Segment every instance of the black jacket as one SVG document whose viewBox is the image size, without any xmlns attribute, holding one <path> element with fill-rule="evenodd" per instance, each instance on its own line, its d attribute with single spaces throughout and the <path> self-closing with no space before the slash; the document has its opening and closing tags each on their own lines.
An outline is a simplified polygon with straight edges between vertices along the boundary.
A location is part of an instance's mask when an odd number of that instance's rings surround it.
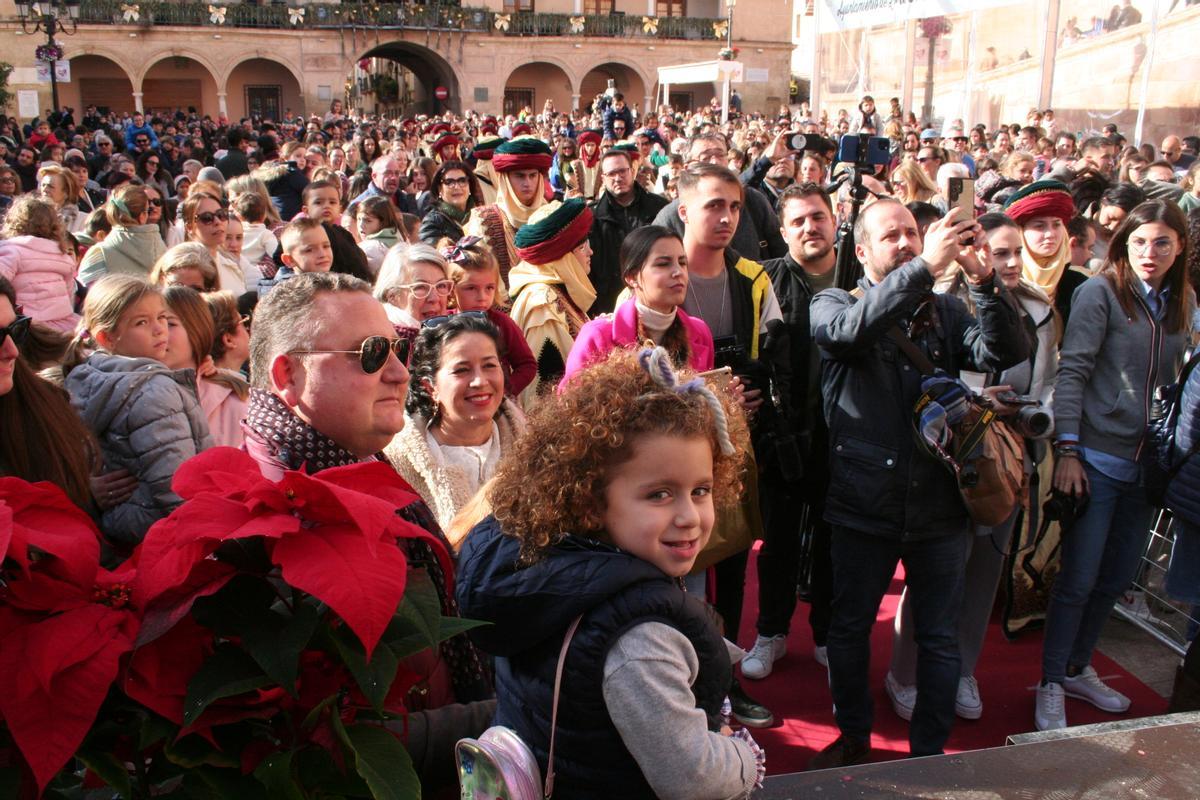
<svg viewBox="0 0 1200 800">
<path fill-rule="evenodd" d="M 787 247 L 780 232 L 780 223 L 770 201 L 758 190 L 746 187 L 744 204 L 737 228 L 730 245 L 740 255 L 751 260 L 761 261 L 772 258 L 780 258 L 787 254 Z M 677 199 L 664 206 L 652 223 L 664 226 L 683 236 L 684 226 L 678 214 L 679 200 Z"/>
<path fill-rule="evenodd" d="M 419 239 L 423 242 L 432 246 L 436 246 L 439 240 L 444 237 L 449 238 L 456 242 L 464 236 L 463 227 L 435 206 L 429 209 L 422 219 L 419 231 Z"/>
<path fill-rule="evenodd" d="M 589 239 L 593 252 L 590 275 L 597 297 L 589 311 L 589 315 L 613 312 L 617 298 L 623 288 L 619 258 L 620 247 L 624 239 L 633 229 L 651 224 L 657 215 L 668 202 L 665 198 L 647 191 L 636 183 L 634 189 L 635 198 L 629 206 L 623 207 L 606 191 L 592 209 L 594 217 Z"/>
<path fill-rule="evenodd" d="M 830 523 L 887 538 L 905 540 L 927 539 L 964 532 L 970 523 L 951 471 L 916 443 L 912 409 L 921 392 L 922 376 L 886 334 L 896 324 L 904 331 L 915 314 L 932 312 L 932 325 L 916 336 L 916 343 L 934 363 L 955 377 L 963 369 L 994 374 L 1027 358 L 1029 346 L 1018 307 L 997 279 L 969 289 L 980 319 L 975 320 L 959 298 L 933 292 L 933 279 L 920 256 L 891 272 L 882 282 L 872 287 L 865 278 L 859 284 L 864 293 L 859 301 L 840 288 L 819 292 L 810 307 L 812 337 L 821 349 L 823 401 L 829 429 L 831 482 L 824 516 Z"/>
<path fill-rule="evenodd" d="M 249 173 L 249 168 L 247 156 L 241 149 L 234 147 L 229 150 L 225 156 L 215 162 L 214 166 L 222 173 L 226 180 Z"/>
</svg>

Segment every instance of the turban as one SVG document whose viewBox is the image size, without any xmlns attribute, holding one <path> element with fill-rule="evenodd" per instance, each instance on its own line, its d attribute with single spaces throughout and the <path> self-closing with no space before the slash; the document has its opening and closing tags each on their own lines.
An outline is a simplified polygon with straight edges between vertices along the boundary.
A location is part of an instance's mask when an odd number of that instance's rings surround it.
<svg viewBox="0 0 1200 800">
<path fill-rule="evenodd" d="M 587 238 L 591 228 L 593 215 L 583 199 L 572 199 L 564 202 L 551 213 L 537 222 L 527 223 L 516 232 L 514 241 L 520 258 L 532 264 L 546 264 L 562 258 Z"/>
<path fill-rule="evenodd" d="M 495 149 L 507 140 L 501 137 L 495 136 L 491 136 L 480 139 L 472 151 L 472 155 L 481 160 L 491 160 Z"/>
<path fill-rule="evenodd" d="M 547 173 L 552 163 L 552 155 L 549 146 L 540 140 L 532 137 L 524 137 L 505 142 L 495 148 L 492 162 L 495 169 L 500 172 L 506 172 L 522 169 L 536 169 L 543 173 Z"/>
<path fill-rule="evenodd" d="M 596 144 L 598 147 L 602 140 L 602 132 L 594 129 L 588 129 L 581 132 L 578 136 L 578 140 L 579 146 L 589 142 Z"/>
<path fill-rule="evenodd" d="M 1058 181 L 1045 179 L 1037 181 L 1026 186 L 1014 193 L 1005 206 L 1004 213 L 1020 225 L 1024 225 L 1034 218 L 1050 216 L 1059 218 L 1067 226 L 1075 213 L 1074 203 L 1066 185 Z"/>
</svg>

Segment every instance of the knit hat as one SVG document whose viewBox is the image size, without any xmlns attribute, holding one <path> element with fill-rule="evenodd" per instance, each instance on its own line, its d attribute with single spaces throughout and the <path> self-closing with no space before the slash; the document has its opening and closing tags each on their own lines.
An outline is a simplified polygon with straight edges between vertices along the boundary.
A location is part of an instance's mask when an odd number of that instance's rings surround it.
<svg viewBox="0 0 1200 800">
<path fill-rule="evenodd" d="M 178 191 L 180 184 L 186 181 L 190 186 L 191 180 L 186 173 L 182 173 L 174 177 L 173 181 L 176 191 Z"/>
<path fill-rule="evenodd" d="M 519 258 L 532 264 L 545 264 L 562 258 L 580 244 L 589 234 L 593 219 L 592 212 L 584 200 L 576 198 L 557 204 L 554 210 L 536 222 L 530 222 L 521 227 L 516 233 L 514 240 Z"/>
<path fill-rule="evenodd" d="M 531 137 L 520 137 L 505 142 L 495 148 L 492 162 L 495 169 L 501 172 L 507 172 L 519 169 L 536 169 L 544 173 L 548 172 L 552 163 L 552 154 L 548 145 L 541 140 Z"/>
<path fill-rule="evenodd" d="M 1004 213 L 1021 226 L 1034 218 L 1048 216 L 1060 218 L 1065 225 L 1069 223 L 1075 212 L 1074 202 L 1067 186 L 1059 180 L 1044 179 L 1032 183 L 1017 191 L 1006 203 Z"/>
<path fill-rule="evenodd" d="M 473 149 L 472 154 L 476 159 L 483 160 L 492 160 L 495 149 L 506 141 L 503 137 L 495 136 L 489 136 L 479 140 Z"/>
<path fill-rule="evenodd" d="M 595 129 L 587 129 L 578 134 L 578 144 L 581 146 L 586 143 L 591 142 L 599 146 L 602 140 L 602 131 Z"/>
</svg>

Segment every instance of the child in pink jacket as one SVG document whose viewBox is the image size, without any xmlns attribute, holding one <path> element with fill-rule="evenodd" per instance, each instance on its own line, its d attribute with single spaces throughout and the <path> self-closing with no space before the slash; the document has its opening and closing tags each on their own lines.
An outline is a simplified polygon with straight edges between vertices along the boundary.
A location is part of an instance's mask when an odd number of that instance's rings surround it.
<svg viewBox="0 0 1200 800">
<path fill-rule="evenodd" d="M 77 265 L 67 241 L 63 225 L 55 208 L 48 202 L 32 195 L 25 195 L 16 200 L 5 217 L 0 242 L 0 275 L 10 281 L 14 287 L 23 313 L 36 322 L 66 334 L 74 334 L 79 317 L 73 311 L 74 287 Z"/>
</svg>

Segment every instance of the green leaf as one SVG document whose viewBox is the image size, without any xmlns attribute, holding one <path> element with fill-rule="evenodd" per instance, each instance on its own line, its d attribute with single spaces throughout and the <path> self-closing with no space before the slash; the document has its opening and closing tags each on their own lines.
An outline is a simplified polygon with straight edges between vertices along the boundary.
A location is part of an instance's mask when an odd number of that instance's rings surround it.
<svg viewBox="0 0 1200 800">
<path fill-rule="evenodd" d="M 139 729 L 137 749 L 143 752 L 159 742 L 173 736 L 179 728 L 169 721 L 153 713 L 145 714 Z"/>
<path fill-rule="evenodd" d="M 191 725 L 211 703 L 219 699 L 244 693 L 271 684 L 271 679 L 264 675 L 257 662 L 239 647 L 230 643 L 222 643 L 216 647 L 214 654 L 208 658 L 189 682 L 184 711 L 184 726 Z"/>
<path fill-rule="evenodd" d="M 218 769 L 210 767 L 201 767 L 191 771 L 185 775 L 185 785 L 193 797 L 211 798 L 211 800 L 267 800 L 268 796 L 260 783 L 251 776 L 243 775 L 236 769 Z"/>
<path fill-rule="evenodd" d="M 85 748 L 80 750 L 76 755 L 88 768 L 123 798 L 132 798 L 132 786 L 130 777 L 124 765 L 111 752 L 103 752 Z"/>
<path fill-rule="evenodd" d="M 306 731 L 315 726 L 322 712 L 338 699 L 339 693 L 335 692 L 324 699 L 313 708 L 305 717 L 301 724 L 300 729 Z"/>
<path fill-rule="evenodd" d="M 370 661 L 366 660 L 365 649 L 358 639 L 348 627 L 342 627 L 333 633 L 332 639 L 340 657 L 355 679 L 364 695 L 378 713 L 383 713 L 383 703 L 394 681 L 399 665 L 399 660 L 386 642 L 381 640 L 372 654 Z"/>
<path fill-rule="evenodd" d="M 398 739 L 384 728 L 373 725 L 355 725 L 345 729 L 345 736 L 354 755 L 356 771 L 366 782 L 375 800 L 408 800 L 421 797 L 421 784 L 414 770 L 408 753 Z"/>
<path fill-rule="evenodd" d="M 0 797 L 17 797 L 21 796 L 20 790 L 21 782 L 21 770 L 17 767 L 5 767 L 0 769 Z"/>
<path fill-rule="evenodd" d="M 287 752 L 275 753 L 265 758 L 255 770 L 254 775 L 265 788 L 267 796 L 273 800 L 304 800 L 304 795 L 296 783 L 292 771 L 292 764 L 293 752 Z"/>
<path fill-rule="evenodd" d="M 164 754 L 170 762 L 188 770 L 194 769 L 206 765 L 226 767 L 235 767 L 240 765 L 239 761 L 231 755 L 215 748 L 208 740 L 198 735 L 192 734 L 173 742 L 168 742 L 164 749 Z"/>
</svg>

